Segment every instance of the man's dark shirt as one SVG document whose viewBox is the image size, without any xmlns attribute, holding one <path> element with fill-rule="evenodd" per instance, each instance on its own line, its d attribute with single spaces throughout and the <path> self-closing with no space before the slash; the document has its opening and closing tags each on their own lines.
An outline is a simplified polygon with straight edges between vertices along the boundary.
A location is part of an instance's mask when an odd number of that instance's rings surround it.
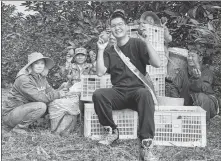
<svg viewBox="0 0 221 161">
<path fill-rule="evenodd" d="M 130 87 L 144 87 L 144 85 L 139 79 L 136 75 L 133 74 L 130 70 L 124 63 L 115 51 L 113 46 L 111 46 L 111 47 L 105 50 L 104 53 L 104 63 L 107 69 L 107 74 L 108 72 L 111 76 L 111 80 L 112 84 L 116 87 L 125 87 L 129 88 Z M 135 38 L 130 38 L 128 42 L 124 45 L 120 47 L 120 48 L 124 55 L 128 57 L 134 66 L 144 75 L 146 74 L 146 65 L 149 65 L 149 53 L 148 55 L 146 44 L 142 40 Z"/>
</svg>

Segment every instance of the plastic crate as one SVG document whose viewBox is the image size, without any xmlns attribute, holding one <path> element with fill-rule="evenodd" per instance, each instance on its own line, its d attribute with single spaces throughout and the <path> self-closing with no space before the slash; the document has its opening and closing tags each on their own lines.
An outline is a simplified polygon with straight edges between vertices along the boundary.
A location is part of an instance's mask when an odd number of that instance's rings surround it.
<svg viewBox="0 0 221 161">
<path fill-rule="evenodd" d="M 118 126 L 119 132 L 119 139 L 136 139 L 137 137 L 137 132 L 138 116 L 137 112 L 133 111 L 129 109 L 124 109 L 126 110 L 119 110 L 113 111 L 113 119 Z M 102 134 L 104 134 L 104 127 L 101 125 L 100 124 L 98 120 L 98 117 L 95 112 L 93 103 L 85 103 L 84 106 L 85 107 L 84 112 L 84 136 L 87 137 L 92 138 L 90 139 L 96 140 L 101 138 Z"/>
<path fill-rule="evenodd" d="M 201 147 L 205 147 L 206 145 L 206 111 L 201 108 L 202 107 L 196 106 L 157 106 L 156 108 L 154 120 L 155 120 L 155 134 L 154 143 L 155 145 L 174 146 L 194 147 L 196 146 Z"/>
<path fill-rule="evenodd" d="M 160 51 L 164 50 L 164 29 L 163 27 L 155 26 L 149 24 L 145 24 L 145 27 L 148 32 L 147 32 L 149 40 L 155 49 L 155 50 Z M 132 25 L 134 26 L 129 26 L 129 29 L 128 33 L 130 37 L 138 38 L 137 33 L 138 33 L 138 29 L 139 25 Z"/>
<path fill-rule="evenodd" d="M 161 61 L 161 65 L 159 66 L 167 68 L 167 65 L 168 59 L 165 54 L 165 53 L 164 49 L 163 51 L 157 51 L 157 52 L 159 56 Z"/>
<path fill-rule="evenodd" d="M 162 67 L 156 68 L 150 65 L 147 65 L 146 68 L 146 72 L 147 72 L 151 75 L 162 74 L 166 75 L 167 73 L 167 68 L 160 66 Z"/>
<path fill-rule="evenodd" d="M 92 97 L 93 93 L 96 89 L 105 88 L 111 88 L 112 86 L 110 78 L 110 75 L 105 75 L 101 77 L 99 77 L 95 75 L 82 75 L 82 85 L 81 100 L 86 101 L 92 101 Z"/>
<path fill-rule="evenodd" d="M 157 96 L 165 96 L 165 75 L 163 74 L 159 74 L 151 75 L 150 73 L 150 77 L 153 83 L 155 90 Z"/>
</svg>

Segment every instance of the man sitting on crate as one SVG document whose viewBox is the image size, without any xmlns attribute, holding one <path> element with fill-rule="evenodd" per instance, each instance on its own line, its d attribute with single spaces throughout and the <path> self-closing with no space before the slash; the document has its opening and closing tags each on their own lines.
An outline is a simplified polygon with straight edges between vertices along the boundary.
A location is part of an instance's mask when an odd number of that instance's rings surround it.
<svg viewBox="0 0 221 161">
<path fill-rule="evenodd" d="M 206 119 L 207 121 L 211 118 L 215 116 L 219 111 L 219 106 L 217 98 L 214 95 L 215 93 L 212 88 L 213 76 L 213 72 L 211 71 L 209 66 L 210 66 L 212 62 L 210 58 L 211 57 L 204 57 L 203 59 L 197 54 L 197 50 L 193 49 L 189 51 L 187 59 L 188 65 L 188 72 L 183 70 L 180 70 L 178 74 L 176 76 L 173 81 L 174 87 L 171 97 L 179 97 L 184 98 L 184 105 L 193 105 L 200 106 L 207 112 L 206 115 Z"/>
<path fill-rule="evenodd" d="M 124 12 L 123 10 L 116 10 L 110 18 L 111 32 L 118 42 L 109 48 L 105 49 L 108 43 L 108 39 L 102 33 L 99 37 L 98 43 L 97 70 L 97 75 L 102 77 L 107 71 L 111 76 L 112 88 L 98 89 L 93 94 L 93 100 L 96 114 L 98 115 L 99 121 L 103 126 L 110 126 L 112 129 L 112 134 L 108 134 L 98 143 L 109 145 L 119 138 L 119 132 L 116 125 L 113 120 L 112 114 L 112 110 L 120 110 L 129 108 L 137 111 L 139 116 L 139 124 L 141 144 L 141 151 L 142 157 L 146 157 L 152 154 L 149 150 L 152 144 L 152 140 L 154 137 L 155 128 L 154 119 L 155 104 L 157 104 L 155 93 L 150 79 L 139 79 L 138 76 L 143 78 L 146 73 L 146 65 L 150 64 L 155 67 L 160 67 L 160 58 L 150 43 L 146 35 L 146 31 L 143 32 L 141 39 L 133 38 L 129 38 L 127 33 L 128 29 Z"/>
</svg>

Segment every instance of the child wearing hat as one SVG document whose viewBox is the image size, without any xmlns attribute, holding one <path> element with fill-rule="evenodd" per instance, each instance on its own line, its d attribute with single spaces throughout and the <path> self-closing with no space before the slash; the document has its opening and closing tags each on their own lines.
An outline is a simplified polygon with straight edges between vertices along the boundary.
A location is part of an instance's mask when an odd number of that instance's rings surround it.
<svg viewBox="0 0 221 161">
<path fill-rule="evenodd" d="M 47 57 L 44 57 L 41 53 L 35 52 L 28 55 L 28 64 L 23 67 L 18 73 L 15 79 L 12 89 L 9 94 L 7 101 L 5 101 L 2 109 L 2 113 L 3 129 L 8 132 L 12 130 L 13 131 L 19 133 L 26 133 L 28 130 L 28 126 L 43 115 L 45 114 L 47 108 L 47 104 L 53 101 L 53 100 L 62 98 L 70 94 L 65 88 L 58 90 L 54 90 L 49 84 L 46 78 L 48 72 L 54 65 L 53 60 Z"/>
<path fill-rule="evenodd" d="M 76 48 L 71 61 L 69 64 L 69 66 L 66 66 L 66 68 L 67 72 L 71 79 L 73 86 L 76 83 L 81 81 L 81 77 L 82 75 L 86 75 L 90 73 L 92 66 L 92 64 L 88 63 L 87 62 L 87 55 L 88 57 L 87 50 L 85 48 L 81 47 L 80 48 Z"/>
<path fill-rule="evenodd" d="M 87 62 L 87 50 L 82 47 L 74 49 L 70 49 L 67 54 L 66 59 L 65 71 L 68 82 L 64 82 L 61 87 L 65 87 L 69 88 L 69 92 L 73 94 L 67 97 L 62 99 L 58 99 L 49 104 L 49 114 L 51 121 L 51 130 L 52 132 L 63 136 L 63 135 L 67 135 L 73 131 L 76 124 L 77 118 L 77 116 L 80 112 L 81 103 L 80 101 L 81 83 L 81 79 L 82 75 L 87 75 L 91 73 L 92 69 L 92 64 L 88 63 Z"/>
</svg>

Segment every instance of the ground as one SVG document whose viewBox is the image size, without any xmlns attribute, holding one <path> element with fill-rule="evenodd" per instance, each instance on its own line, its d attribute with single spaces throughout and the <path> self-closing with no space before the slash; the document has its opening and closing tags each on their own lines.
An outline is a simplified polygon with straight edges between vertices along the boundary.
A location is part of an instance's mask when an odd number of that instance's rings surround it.
<svg viewBox="0 0 221 161">
<path fill-rule="evenodd" d="M 64 160 L 73 161 L 139 161 L 139 143 L 138 139 L 132 140 L 120 140 L 115 143 L 111 146 L 105 146 L 97 144 L 97 142 L 84 137 L 83 137 L 79 122 L 75 132 L 75 133 L 67 137 L 62 137 L 51 134 L 48 128 L 47 123 L 48 119 L 44 119 L 45 122 L 40 121 L 34 124 L 31 130 L 33 131 L 26 135 L 15 134 L 13 133 L 2 133 L 2 161 L 66 161 Z M 193 148 L 175 147 L 154 146 L 154 153 L 158 156 L 160 161 L 221 161 L 221 116 L 217 116 L 211 120 L 207 126 L 207 146 L 204 148 L 197 147 Z M 6 100 L 7 89 L 2 89 L 2 100 Z"/>
</svg>

